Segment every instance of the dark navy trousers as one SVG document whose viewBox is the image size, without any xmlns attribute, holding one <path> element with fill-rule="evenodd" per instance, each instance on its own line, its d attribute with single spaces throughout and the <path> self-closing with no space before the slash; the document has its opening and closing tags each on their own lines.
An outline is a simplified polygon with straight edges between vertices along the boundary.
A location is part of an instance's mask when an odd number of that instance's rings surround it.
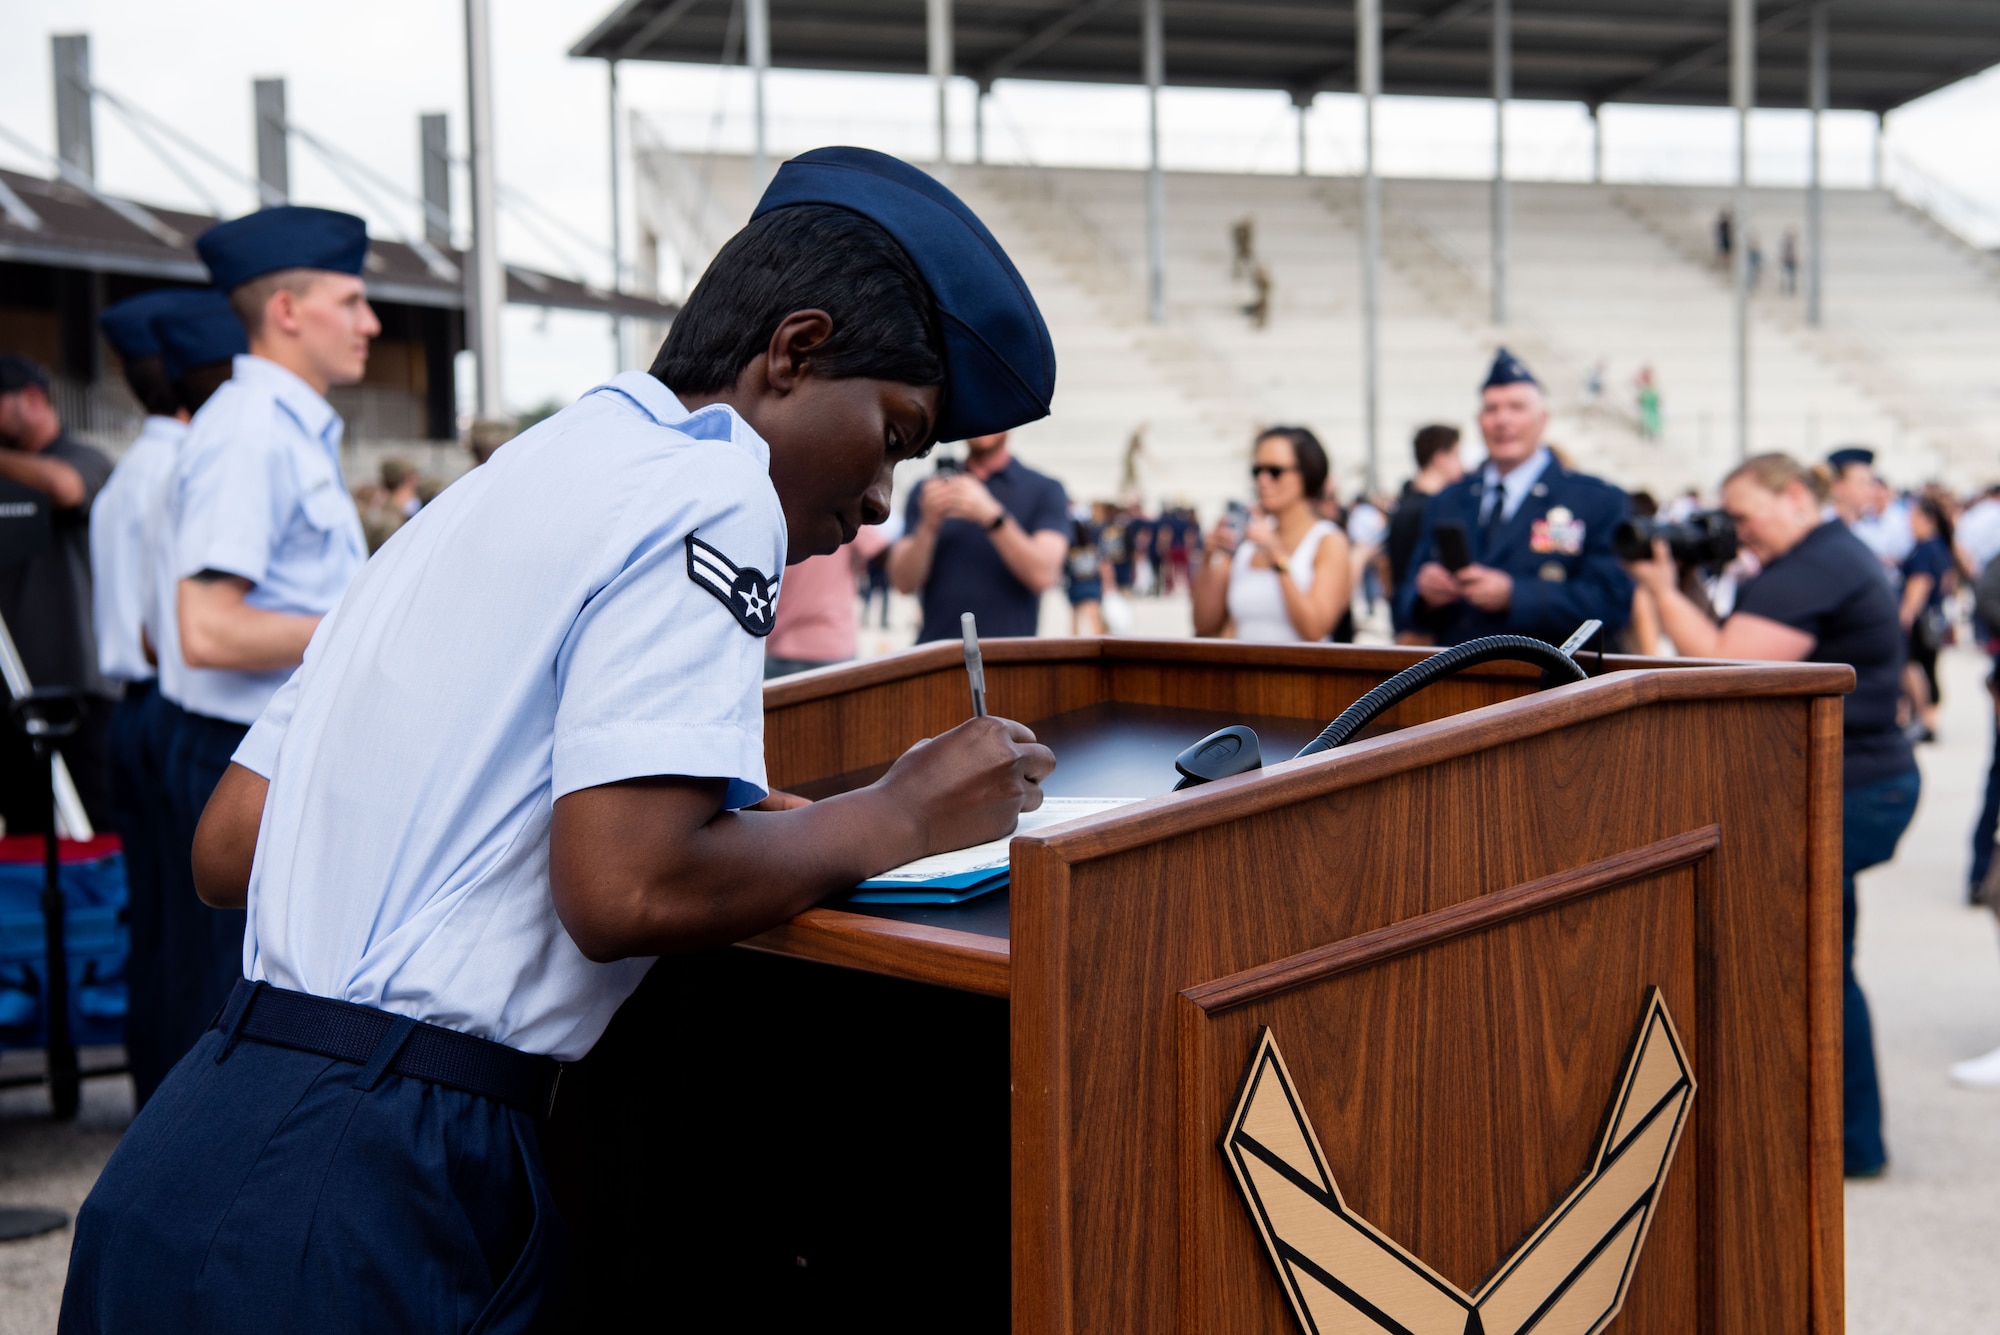
<svg viewBox="0 0 2000 1335">
<path fill-rule="evenodd" d="M 134 1120 L 79 1213 L 59 1327 L 61 1335 L 138 1332 L 166 1335 L 349 1335 L 352 1331 L 526 1333 L 562 1274 L 564 1234 L 548 1188 L 535 1118 L 489 1099 L 390 1073 L 365 1089 L 364 1066 L 229 1036 L 221 1028 L 209 1030 Z"/>
<path fill-rule="evenodd" d="M 1882 1114 L 1870 1012 L 1853 971 L 1857 918 L 1855 874 L 1893 858 L 1898 842 L 1912 820 L 1921 790 L 1920 771 L 1914 767 L 1900 776 L 1848 789 L 1843 793 L 1843 1092 L 1845 1169 L 1850 1173 L 1870 1173 L 1883 1167 L 1887 1157 L 1881 1128 Z"/>
<path fill-rule="evenodd" d="M 187 873 L 185 906 L 189 917 L 169 951 L 170 989 L 165 1023 L 172 1051 L 170 1063 L 192 1047 L 222 1008 L 241 973 L 246 912 L 208 908 L 194 894 L 191 866 L 193 840 L 202 812 L 248 727 L 174 708 L 165 762 L 165 777 L 172 806 L 175 841 L 172 855 Z"/>
<path fill-rule="evenodd" d="M 165 888 L 169 872 L 169 850 L 174 844 L 172 814 L 165 782 L 161 700 L 152 681 L 128 683 L 111 716 L 106 737 L 108 787 L 123 853 L 126 874 L 130 952 L 125 973 L 128 999 L 124 1041 L 139 1106 L 143 1106 L 184 1048 L 172 1048 L 164 1030 L 167 916 L 172 911 Z"/>
</svg>

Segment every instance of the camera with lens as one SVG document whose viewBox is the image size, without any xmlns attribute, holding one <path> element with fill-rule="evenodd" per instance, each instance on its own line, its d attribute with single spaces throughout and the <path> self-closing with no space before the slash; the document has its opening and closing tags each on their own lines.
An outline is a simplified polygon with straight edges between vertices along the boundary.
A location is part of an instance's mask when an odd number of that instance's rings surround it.
<svg viewBox="0 0 2000 1335">
<path fill-rule="evenodd" d="M 1676 563 L 1684 569 L 1696 568 L 1719 571 L 1738 555 L 1739 545 L 1734 524 L 1726 513 L 1716 510 L 1698 512 L 1676 522 L 1655 517 L 1635 517 L 1620 523 L 1613 532 L 1613 547 L 1620 560 L 1634 562 L 1652 559 L 1655 541 L 1664 542 Z"/>
</svg>

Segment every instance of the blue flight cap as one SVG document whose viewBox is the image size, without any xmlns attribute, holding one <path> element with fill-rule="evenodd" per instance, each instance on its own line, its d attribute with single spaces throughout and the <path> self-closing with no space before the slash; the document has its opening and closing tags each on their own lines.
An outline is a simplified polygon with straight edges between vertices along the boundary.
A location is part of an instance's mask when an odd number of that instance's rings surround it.
<svg viewBox="0 0 2000 1335">
<path fill-rule="evenodd" d="M 1481 387 L 1482 392 L 1487 389 L 1521 383 L 1533 384 L 1539 389 L 1540 383 L 1519 359 L 1505 348 L 1500 346 L 1497 351 L 1488 376 Z"/>
<path fill-rule="evenodd" d="M 1858 446 L 1847 446 L 1836 449 L 1827 456 L 1827 463 L 1836 473 L 1852 465 L 1872 467 L 1876 456 L 1872 449 Z"/>
<path fill-rule="evenodd" d="M 191 368 L 229 360 L 248 351 L 245 329 L 226 297 L 216 289 L 176 291 L 173 306 L 155 315 L 152 328 L 159 342 L 164 369 L 170 380 L 178 380 Z"/>
<path fill-rule="evenodd" d="M 171 308 L 177 296 L 185 290 L 168 288 L 147 291 L 108 306 L 99 315 L 99 326 L 106 340 L 122 360 L 128 362 L 161 355 L 161 348 L 154 332 L 152 323 L 157 314 Z"/>
<path fill-rule="evenodd" d="M 369 244 L 364 220 L 351 214 L 316 207 L 278 206 L 214 225 L 197 238 L 196 248 L 218 289 L 227 292 L 258 277 L 284 269 L 305 268 L 361 275 Z"/>
<path fill-rule="evenodd" d="M 948 441 L 993 434 L 1048 416 L 1055 383 L 1055 355 L 1047 327 L 1025 282 L 990 232 L 958 197 L 928 174 L 894 157 L 858 147 L 829 147 L 806 153 L 781 165 L 753 214 L 753 219 L 782 207 L 816 204 L 847 208 L 880 225 L 904 250 L 932 292 L 939 313 L 946 381 L 937 439 Z"/>
</svg>

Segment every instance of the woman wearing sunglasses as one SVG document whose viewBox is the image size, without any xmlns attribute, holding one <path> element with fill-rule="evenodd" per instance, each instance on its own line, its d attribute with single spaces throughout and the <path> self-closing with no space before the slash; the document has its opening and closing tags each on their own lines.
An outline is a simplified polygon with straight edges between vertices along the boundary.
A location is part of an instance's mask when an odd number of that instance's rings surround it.
<svg viewBox="0 0 2000 1335">
<path fill-rule="evenodd" d="M 1319 517 L 1314 503 L 1325 496 L 1329 472 L 1327 454 L 1313 433 L 1301 427 L 1273 427 L 1257 438 L 1251 469 L 1258 503 L 1247 517 L 1225 517 L 1210 534 L 1207 557 L 1192 590 L 1195 634 L 1258 641 L 1320 642 L 1325 640 L 1347 612 L 1352 587 L 1348 538 L 1336 525 Z"/>
</svg>

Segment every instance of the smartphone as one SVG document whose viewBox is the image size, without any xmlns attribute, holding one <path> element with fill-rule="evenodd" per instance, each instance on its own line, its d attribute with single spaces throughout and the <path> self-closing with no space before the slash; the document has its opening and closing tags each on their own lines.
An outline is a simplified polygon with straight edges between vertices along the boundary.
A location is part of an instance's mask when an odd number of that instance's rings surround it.
<svg viewBox="0 0 2000 1335">
<path fill-rule="evenodd" d="M 950 456 L 939 456 L 935 462 L 935 475 L 939 477 L 949 477 L 957 475 L 964 470 L 964 465 L 957 458 Z"/>
<path fill-rule="evenodd" d="M 1440 563 L 1455 574 L 1472 563 L 1467 531 L 1463 524 L 1455 521 L 1441 521 L 1434 525 L 1433 534 L 1435 549 Z"/>
<path fill-rule="evenodd" d="M 1233 500 L 1227 503 L 1223 521 L 1229 526 L 1236 536 L 1240 540 L 1246 531 L 1251 509 L 1241 500 Z"/>
</svg>

